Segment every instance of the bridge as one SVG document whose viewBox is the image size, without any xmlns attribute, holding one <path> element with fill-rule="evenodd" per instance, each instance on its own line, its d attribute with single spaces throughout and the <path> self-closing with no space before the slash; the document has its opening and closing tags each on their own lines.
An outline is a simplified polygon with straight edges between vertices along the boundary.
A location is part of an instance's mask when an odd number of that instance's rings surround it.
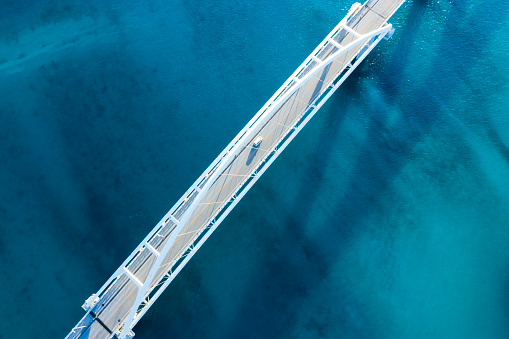
<svg viewBox="0 0 509 339">
<path fill-rule="evenodd" d="M 99 290 L 83 304 L 86 314 L 65 338 L 70 339 L 123 339 L 135 337 L 132 329 L 194 254 L 264 172 L 326 101 L 379 42 L 384 38 L 388 39 L 394 31 L 388 20 L 406 0 L 368 0 L 362 5 L 356 2 L 346 15 L 266 103 L 143 240 Z"/>
</svg>

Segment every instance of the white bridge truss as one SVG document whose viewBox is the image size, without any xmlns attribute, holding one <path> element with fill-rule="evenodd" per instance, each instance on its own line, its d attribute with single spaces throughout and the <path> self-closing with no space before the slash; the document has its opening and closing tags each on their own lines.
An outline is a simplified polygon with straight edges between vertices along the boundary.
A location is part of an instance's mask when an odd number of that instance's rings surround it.
<svg viewBox="0 0 509 339">
<path fill-rule="evenodd" d="M 405 0 L 368 0 L 364 5 L 354 4 L 348 13 L 267 102 L 152 230 L 101 288 L 87 300 L 83 306 L 87 313 L 68 335 L 67 339 L 88 338 L 93 339 L 130 338 L 134 336 L 132 329 L 150 307 L 238 202 L 326 101 L 379 42 L 382 38 L 390 36 L 393 30 L 388 20 Z"/>
</svg>

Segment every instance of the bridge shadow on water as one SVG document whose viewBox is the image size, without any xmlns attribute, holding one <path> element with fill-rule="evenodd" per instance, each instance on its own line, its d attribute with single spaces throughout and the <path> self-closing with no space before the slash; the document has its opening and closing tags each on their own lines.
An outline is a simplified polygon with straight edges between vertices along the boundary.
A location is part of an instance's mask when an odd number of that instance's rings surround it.
<svg viewBox="0 0 509 339">
<path fill-rule="evenodd" d="M 410 66 L 407 51 L 417 38 L 417 30 L 426 10 L 426 1 L 420 1 L 413 4 L 407 17 L 411 22 L 411 29 L 400 29 L 401 38 L 394 50 L 393 61 L 380 61 L 384 71 L 380 76 L 388 87 L 381 87 L 384 103 L 380 107 L 400 107 L 403 117 L 390 127 L 388 114 L 382 108 L 366 113 L 371 115 L 364 143 L 360 149 L 343 196 L 329 213 L 328 218 L 311 237 L 305 230 L 310 222 L 311 207 L 318 198 L 321 179 L 325 174 L 340 136 L 338 131 L 343 119 L 345 103 L 349 104 L 350 96 L 357 96 L 361 89 L 356 76 L 363 73 L 361 66 L 336 94 L 319 140 L 303 176 L 312 180 L 302 182 L 278 239 L 276 250 L 261 261 L 243 299 L 239 312 L 231 323 L 227 338 L 248 337 L 266 338 L 284 336 L 295 320 L 294 315 L 298 313 L 306 299 L 306 295 L 320 285 L 329 274 L 345 246 L 358 235 L 364 232 L 362 222 L 390 190 L 391 185 L 411 156 L 414 148 L 435 124 L 451 124 L 448 117 L 440 114 L 442 107 L 452 100 L 451 96 L 468 67 L 478 62 L 478 56 L 494 32 L 483 28 L 484 23 L 475 21 L 467 16 L 466 4 L 455 4 L 447 19 L 431 68 L 437 71 L 441 70 L 445 60 L 454 60 L 458 67 L 447 73 L 429 73 L 405 104 L 399 100 L 404 91 L 404 84 L 398 82 L 405 68 Z M 334 320 L 312 316 L 307 328 L 318 336 L 336 337 L 334 333 L 328 333 L 333 324 L 341 323 L 344 337 L 371 338 L 380 336 L 380 320 L 372 318 L 364 303 L 351 296 L 352 291 L 342 286 L 336 286 L 339 291 L 334 291 L 345 303 L 344 312 L 334 313 Z M 485 8 L 498 17 L 502 14 L 494 8 Z M 440 176 L 444 169 L 438 167 L 433 175 Z M 464 39 L 476 35 L 475 41 Z"/>
</svg>

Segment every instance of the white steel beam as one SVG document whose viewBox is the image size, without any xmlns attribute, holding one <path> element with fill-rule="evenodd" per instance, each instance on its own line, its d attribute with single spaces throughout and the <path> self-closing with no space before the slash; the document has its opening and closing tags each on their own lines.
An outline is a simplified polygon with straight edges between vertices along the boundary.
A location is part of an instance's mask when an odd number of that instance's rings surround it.
<svg viewBox="0 0 509 339">
<path fill-rule="evenodd" d="M 334 40 L 335 39 L 330 38 L 329 40 L 328 38 L 328 42 L 332 44 L 337 48 L 340 50 L 344 49 L 345 48 Z"/>
<path fill-rule="evenodd" d="M 151 243 L 147 243 L 146 242 L 145 247 L 157 257 L 161 254 L 154 248 L 154 247 L 149 244 Z"/>
<path fill-rule="evenodd" d="M 323 61 L 314 55 L 312 55 L 311 57 L 316 63 L 320 63 Z"/>
<path fill-rule="evenodd" d="M 126 267 L 122 267 L 122 268 L 124 272 L 128 277 L 131 280 L 140 288 L 143 287 L 143 283 L 128 269 Z"/>
<path fill-rule="evenodd" d="M 354 35 L 355 37 L 360 38 L 362 35 L 346 25 L 346 24 L 342 25 L 341 24 L 341 28 Z"/>
</svg>

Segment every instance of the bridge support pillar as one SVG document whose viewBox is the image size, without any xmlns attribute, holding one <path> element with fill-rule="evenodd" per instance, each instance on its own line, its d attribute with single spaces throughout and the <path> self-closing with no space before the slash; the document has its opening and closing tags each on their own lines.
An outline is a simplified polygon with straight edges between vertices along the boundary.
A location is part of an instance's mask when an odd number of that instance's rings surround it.
<svg viewBox="0 0 509 339">
<path fill-rule="evenodd" d="M 133 339 L 135 335 L 135 334 L 131 329 L 127 335 L 126 334 L 126 339 Z M 120 337 L 118 332 L 114 337 L 114 338 L 118 338 Z"/>
<path fill-rule="evenodd" d="M 395 29 L 393 26 L 391 29 L 384 37 L 385 40 L 389 40 L 391 38 L 395 31 Z"/>
<path fill-rule="evenodd" d="M 97 294 L 92 294 L 85 302 L 82 306 L 82 308 L 86 311 L 90 310 L 95 303 L 96 303 L 99 298 L 98 298 Z"/>
</svg>

